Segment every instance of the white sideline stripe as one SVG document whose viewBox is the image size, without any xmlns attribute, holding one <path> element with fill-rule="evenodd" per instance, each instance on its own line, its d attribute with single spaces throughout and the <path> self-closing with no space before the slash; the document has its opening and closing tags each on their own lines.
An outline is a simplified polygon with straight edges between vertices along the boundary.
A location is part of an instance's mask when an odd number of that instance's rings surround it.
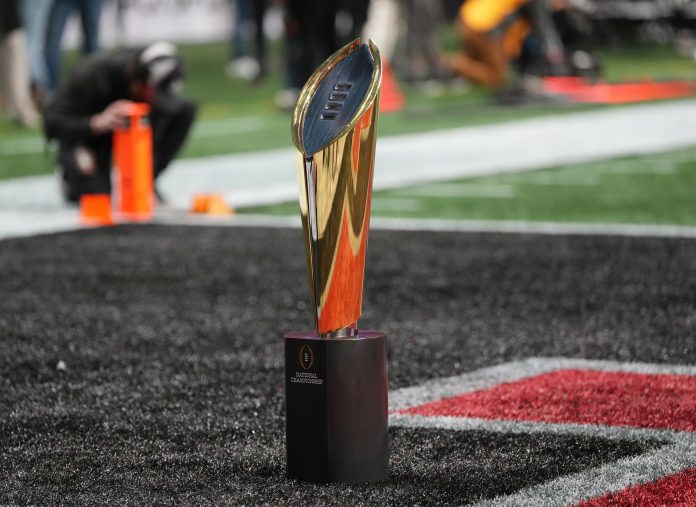
<svg viewBox="0 0 696 507">
<path fill-rule="evenodd" d="M 696 227 L 664 225 L 568 223 L 544 222 L 433 219 L 412 219 L 372 217 L 370 223 L 370 229 L 375 230 L 453 232 L 509 233 L 518 234 L 569 235 L 596 235 L 644 237 L 696 238 Z M 299 216 L 281 216 L 241 214 L 229 218 L 215 219 L 205 217 L 183 216 L 173 216 L 165 219 L 157 217 L 157 221 L 173 224 L 192 224 L 201 225 L 280 228 L 284 227 L 297 228 L 301 227 L 301 222 Z"/>
<path fill-rule="evenodd" d="M 615 439 L 642 441 L 651 440 L 668 443 L 660 448 L 632 457 L 619 460 L 599 467 L 568 475 L 508 495 L 486 500 L 473 504 L 479 507 L 515 506 L 561 506 L 572 505 L 635 485 L 654 481 L 696 466 L 696 433 L 672 430 L 594 425 L 528 422 L 449 417 L 435 417 L 397 413 L 390 413 L 390 427 L 433 428 L 452 430 L 482 430 L 509 433 L 537 433 L 579 435 Z M 480 369 L 462 375 L 432 380 L 419 385 L 395 390 L 389 394 L 390 410 L 398 410 L 465 393 L 488 388 L 504 383 L 563 369 L 575 369 L 630 372 L 648 374 L 673 374 L 696 375 L 696 366 L 685 365 L 637 363 L 552 357 L 548 358 L 531 358 Z"/>
<path fill-rule="evenodd" d="M 299 211 L 297 215 L 289 216 L 277 216 L 255 215 L 238 214 L 227 217 L 219 217 L 202 215 L 174 213 L 170 214 L 159 214 L 155 216 L 155 222 L 170 225 L 222 226 L 231 227 L 287 228 L 298 229 L 302 227 Z"/>
<path fill-rule="evenodd" d="M 696 375 L 696 366 L 640 363 L 625 363 L 613 361 L 559 358 L 529 358 L 524 360 L 506 363 L 477 370 L 457 376 L 434 379 L 418 385 L 399 389 L 390 393 L 389 402 L 390 411 L 396 411 L 457 395 L 490 388 L 496 385 L 517 381 L 525 378 L 564 369 L 574 369 L 627 372 L 631 373 Z"/>
<path fill-rule="evenodd" d="M 696 465 L 696 447 L 692 441 L 665 446 L 638 456 L 623 459 L 592 469 L 558 478 L 542 484 L 528 488 L 513 494 L 482 501 L 473 505 L 477 507 L 524 506 L 542 505 L 552 507 L 573 505 L 639 484 L 649 483 L 680 472 Z"/>
<path fill-rule="evenodd" d="M 675 237 L 692 238 L 696 237 L 696 227 L 686 226 L 629 224 L 604 224 L 582 223 L 507 221 L 481 220 L 425 219 L 379 218 L 371 218 L 371 228 L 387 230 L 408 231 L 465 232 L 515 233 L 530 234 L 565 235 L 599 235 L 622 236 L 651 237 Z"/>
<path fill-rule="evenodd" d="M 47 213 L 28 211 L 10 211 L 0 209 L 0 240 L 18 237 L 26 237 L 41 234 L 47 234 L 61 232 L 65 232 L 82 228 L 79 222 L 78 210 L 72 209 L 66 209 L 54 211 Z"/>
<path fill-rule="evenodd" d="M 583 224 L 532 222 L 478 221 L 378 218 L 372 217 L 370 226 L 372 230 L 410 231 L 417 232 L 505 233 L 516 234 L 570 235 L 684 238 L 696 238 L 696 227 L 676 226 L 648 226 L 628 224 Z M 80 229 L 77 211 L 70 209 L 48 209 L 44 212 L 37 204 L 37 208 L 24 211 L 3 210 L 0 206 L 0 239 L 23 236 L 27 236 Z M 211 217 L 203 215 L 195 215 L 179 211 L 175 213 L 156 213 L 152 223 L 174 225 L 279 228 L 301 228 L 300 216 L 280 216 L 239 214 L 228 217 Z"/>
</svg>

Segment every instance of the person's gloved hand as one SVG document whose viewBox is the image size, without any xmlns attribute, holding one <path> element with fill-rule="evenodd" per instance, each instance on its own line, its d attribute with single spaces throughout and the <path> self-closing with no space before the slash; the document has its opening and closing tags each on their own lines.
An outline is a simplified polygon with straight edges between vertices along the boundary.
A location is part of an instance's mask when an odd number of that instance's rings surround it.
<svg viewBox="0 0 696 507">
<path fill-rule="evenodd" d="M 90 126 L 93 133 L 98 135 L 107 133 L 120 128 L 126 127 L 128 124 L 129 113 L 134 102 L 127 100 L 117 100 L 109 105 L 105 110 L 100 113 L 93 116 L 90 120 Z"/>
</svg>

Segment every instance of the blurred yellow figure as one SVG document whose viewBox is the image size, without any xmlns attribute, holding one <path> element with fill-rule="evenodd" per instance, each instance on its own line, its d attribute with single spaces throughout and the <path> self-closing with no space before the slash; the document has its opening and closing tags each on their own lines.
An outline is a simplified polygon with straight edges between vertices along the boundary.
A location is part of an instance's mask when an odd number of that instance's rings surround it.
<svg viewBox="0 0 696 507">
<path fill-rule="evenodd" d="M 459 36 L 463 46 L 462 52 L 451 61 L 452 70 L 473 82 L 497 88 L 504 83 L 509 62 L 520 54 L 524 41 L 533 28 L 537 31 L 543 42 L 547 56 L 552 63 L 558 63 L 562 58 L 562 47 L 547 6 L 545 0 L 465 0 L 459 11 L 457 26 Z"/>
</svg>

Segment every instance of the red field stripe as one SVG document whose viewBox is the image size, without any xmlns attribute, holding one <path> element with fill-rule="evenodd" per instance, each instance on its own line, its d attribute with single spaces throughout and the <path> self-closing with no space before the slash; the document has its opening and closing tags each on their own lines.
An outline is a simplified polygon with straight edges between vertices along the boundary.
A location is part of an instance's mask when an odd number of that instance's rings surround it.
<svg viewBox="0 0 696 507">
<path fill-rule="evenodd" d="M 677 81 L 659 82 L 651 81 L 620 83 L 593 83 L 585 79 L 576 77 L 555 77 L 544 79 L 544 87 L 547 92 L 569 97 L 572 102 L 599 103 L 620 103 L 639 102 L 677 98 L 693 96 L 696 92 L 694 84 L 688 81 Z"/>
<path fill-rule="evenodd" d="M 608 506 L 617 507 L 640 506 L 664 506 L 668 505 L 691 506 L 696 505 L 696 469 L 688 469 L 678 474 L 663 478 L 655 482 L 633 486 L 611 494 L 579 504 L 577 507 L 604 507 Z"/>
<path fill-rule="evenodd" d="M 661 374 L 648 374 L 583 370 L 559 370 L 554 372 L 527 378 L 514 382 L 501 384 L 491 388 L 433 402 L 407 409 L 403 413 L 428 416 L 448 416 L 503 420 L 585 424 L 696 431 L 696 377 L 685 375 Z"/>
</svg>

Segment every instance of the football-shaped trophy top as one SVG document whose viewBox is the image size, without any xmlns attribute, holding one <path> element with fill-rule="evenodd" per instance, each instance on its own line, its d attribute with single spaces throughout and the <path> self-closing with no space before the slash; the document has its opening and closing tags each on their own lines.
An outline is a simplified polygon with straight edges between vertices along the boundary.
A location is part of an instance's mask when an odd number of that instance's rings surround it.
<svg viewBox="0 0 696 507">
<path fill-rule="evenodd" d="M 378 48 L 371 42 L 363 43 L 356 39 L 330 57 L 310 78 L 300 94 L 292 119 L 292 134 L 297 153 L 297 164 L 301 211 L 306 249 L 308 274 L 314 320 L 317 331 L 323 337 L 357 336 L 357 324 L 361 311 L 376 137 L 376 126 L 382 67 Z"/>
</svg>

